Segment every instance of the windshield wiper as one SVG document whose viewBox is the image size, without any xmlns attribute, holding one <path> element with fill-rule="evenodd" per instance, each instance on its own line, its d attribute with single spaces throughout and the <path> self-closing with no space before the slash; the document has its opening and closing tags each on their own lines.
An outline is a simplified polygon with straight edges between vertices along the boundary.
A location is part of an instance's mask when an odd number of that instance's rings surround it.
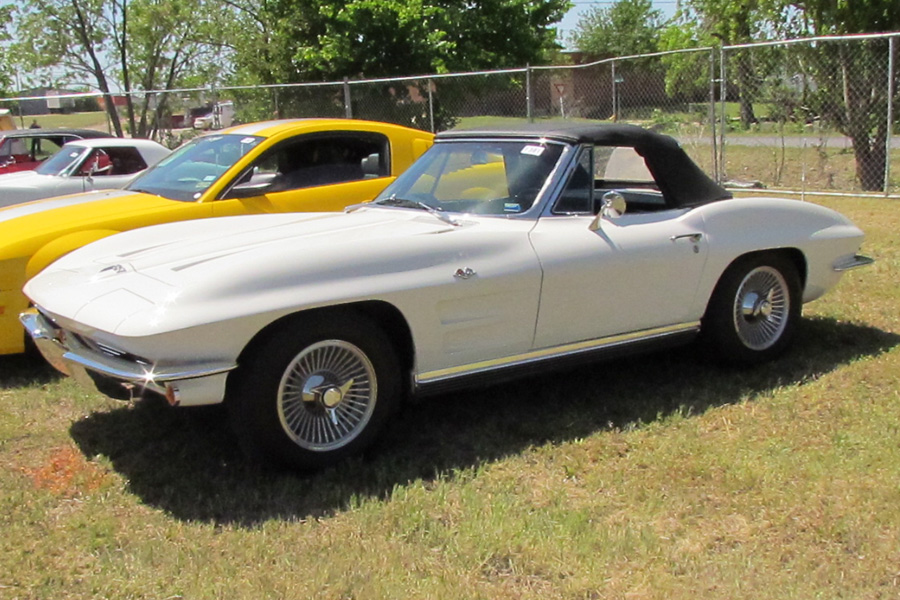
<svg viewBox="0 0 900 600">
<path fill-rule="evenodd" d="M 165 196 L 163 196 L 157 192 L 156 192 L 138 187 L 129 187 L 124 189 L 128 191 L 147 194 L 160 197 L 165 198 Z"/>
<path fill-rule="evenodd" d="M 387 198 L 375 202 L 375 204 L 386 206 L 394 206 L 404 208 L 415 208 L 425 210 L 430 214 L 442 221 L 453 226 L 459 226 L 459 223 L 441 209 L 430 205 L 424 202 L 416 200 L 401 198 L 397 197 L 395 193 Z"/>
</svg>

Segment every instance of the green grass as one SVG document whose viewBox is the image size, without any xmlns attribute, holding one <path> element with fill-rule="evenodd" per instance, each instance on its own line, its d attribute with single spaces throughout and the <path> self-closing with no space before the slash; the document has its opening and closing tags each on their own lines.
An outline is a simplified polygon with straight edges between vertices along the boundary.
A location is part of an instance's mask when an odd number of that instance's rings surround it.
<svg viewBox="0 0 900 600">
<path fill-rule="evenodd" d="M 14 117 L 16 124 L 19 128 L 28 128 L 35 119 L 42 128 L 71 128 L 94 129 L 104 131 L 108 131 L 106 112 L 84 112 L 82 113 L 54 114 L 31 116 L 25 116 L 22 120 L 17 116 Z"/>
<path fill-rule="evenodd" d="M 487 389 L 436 397 L 406 407 L 370 454 L 314 475 L 260 471 L 241 457 L 219 407 L 176 410 L 149 401 L 128 405 L 85 392 L 39 363 L 20 358 L 0 358 L 0 599 L 116 598 L 493 598 L 684 598 L 896 598 L 900 592 L 900 240 L 900 204 L 880 199 L 821 199 L 854 219 L 868 234 L 864 250 L 879 260 L 872 267 L 849 272 L 835 291 L 808 307 L 797 345 L 784 360 L 750 370 L 726 370 L 707 364 L 690 349 L 598 364 Z"/>
</svg>

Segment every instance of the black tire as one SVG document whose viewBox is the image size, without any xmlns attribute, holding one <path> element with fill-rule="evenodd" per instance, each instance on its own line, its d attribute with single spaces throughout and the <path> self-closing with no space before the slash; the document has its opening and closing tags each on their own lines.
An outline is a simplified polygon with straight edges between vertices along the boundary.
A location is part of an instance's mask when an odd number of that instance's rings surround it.
<svg viewBox="0 0 900 600">
<path fill-rule="evenodd" d="M 402 392 L 399 362 L 393 347 L 384 333 L 369 320 L 351 313 L 332 313 L 325 319 L 298 318 L 286 321 L 286 325 L 249 351 L 229 382 L 227 402 L 233 426 L 245 452 L 255 460 L 300 469 L 319 469 L 359 453 L 371 444 L 398 403 Z"/>
<path fill-rule="evenodd" d="M 796 265 L 787 257 L 777 253 L 763 253 L 740 257 L 725 270 L 714 291 L 702 322 L 702 338 L 714 358 L 720 362 L 739 365 L 752 365 L 772 360 L 783 354 L 791 344 L 801 315 L 802 301 L 801 281 Z"/>
</svg>

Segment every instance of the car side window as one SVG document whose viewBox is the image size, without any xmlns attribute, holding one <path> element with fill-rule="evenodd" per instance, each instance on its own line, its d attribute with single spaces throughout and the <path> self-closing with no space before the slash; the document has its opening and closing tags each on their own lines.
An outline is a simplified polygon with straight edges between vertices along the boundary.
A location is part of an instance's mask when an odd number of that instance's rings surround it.
<svg viewBox="0 0 900 600">
<path fill-rule="evenodd" d="M 666 201 L 644 159 L 633 147 L 611 146 L 595 146 L 594 151 L 594 171 L 596 179 L 594 187 L 595 197 L 600 198 L 607 192 L 615 191 L 625 198 L 628 212 L 658 212 L 667 209 Z"/>
<path fill-rule="evenodd" d="M 592 153 L 590 148 L 583 148 L 578 159 L 577 164 L 564 189 L 557 200 L 552 212 L 556 214 L 591 214 L 593 207 L 593 198 Z"/>
<path fill-rule="evenodd" d="M 77 176 L 86 176 L 99 177 L 111 175 L 126 175 L 136 173 L 147 168 L 147 164 L 137 149 L 133 147 L 110 147 L 106 148 L 98 148 L 92 151 L 77 172 Z"/>
<path fill-rule="evenodd" d="M 390 172 L 389 143 L 387 137 L 380 134 L 354 132 L 335 135 L 312 135 L 281 144 L 262 156 L 253 167 L 251 181 L 269 179 L 273 181 L 272 191 L 286 191 L 388 176 Z"/>
<path fill-rule="evenodd" d="M 596 146 L 594 152 L 594 171 L 598 180 L 611 187 L 622 187 L 628 185 L 636 187 L 646 187 L 655 186 L 655 180 L 646 165 L 644 158 L 637 153 L 634 148 L 617 146 Z"/>
<path fill-rule="evenodd" d="M 108 175 L 112 165 L 109 155 L 102 149 L 94 149 L 81 164 L 75 174 L 77 176 L 90 176 L 95 177 Z"/>
<path fill-rule="evenodd" d="M 46 159 L 60 150 L 63 144 L 76 138 L 35 138 L 30 141 L 30 154 L 34 160 L 41 161 Z"/>
<path fill-rule="evenodd" d="M 133 147 L 114 147 L 106 150 L 111 162 L 111 168 L 108 173 L 110 175 L 127 175 L 136 173 L 147 168 L 148 166 L 138 150 Z"/>
</svg>

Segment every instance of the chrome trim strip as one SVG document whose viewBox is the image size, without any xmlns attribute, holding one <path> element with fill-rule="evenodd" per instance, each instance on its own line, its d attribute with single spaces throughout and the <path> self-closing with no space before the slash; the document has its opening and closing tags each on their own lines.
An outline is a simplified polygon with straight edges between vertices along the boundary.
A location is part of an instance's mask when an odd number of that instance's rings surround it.
<svg viewBox="0 0 900 600">
<path fill-rule="evenodd" d="M 869 257 L 857 254 L 850 258 L 844 259 L 837 262 L 833 265 L 833 270 L 837 272 L 842 272 L 861 267 L 874 263 L 874 259 Z"/>
<path fill-rule="evenodd" d="M 527 353 L 417 374 L 415 378 L 415 386 L 433 383 L 461 376 L 481 373 L 505 367 L 523 365 L 553 358 L 561 358 L 604 348 L 610 348 L 635 342 L 651 340 L 700 329 L 700 321 L 692 322 L 621 334 L 604 338 L 584 341 L 555 347 L 531 351 Z"/>
<path fill-rule="evenodd" d="M 146 370 L 141 366 L 141 371 L 119 368 L 103 363 L 69 350 L 63 354 L 63 359 L 89 370 L 112 378 L 146 385 L 154 383 L 160 383 L 199 378 L 221 374 L 235 369 L 237 365 L 223 366 L 214 366 L 202 369 L 168 372 L 154 372 L 153 368 Z"/>
<path fill-rule="evenodd" d="M 227 365 L 222 364 L 182 371 L 158 372 L 137 363 L 121 361 L 122 366 L 112 365 L 110 360 L 99 360 L 92 357 L 96 353 L 91 349 L 84 347 L 73 348 L 71 344 L 67 344 L 64 332 L 38 311 L 20 313 L 20 320 L 29 334 L 35 341 L 45 358 L 55 367 L 66 375 L 71 375 L 72 365 L 118 380 L 158 389 L 163 387 L 153 385 L 167 382 L 201 378 L 225 373 L 237 368 L 236 364 Z"/>
</svg>

